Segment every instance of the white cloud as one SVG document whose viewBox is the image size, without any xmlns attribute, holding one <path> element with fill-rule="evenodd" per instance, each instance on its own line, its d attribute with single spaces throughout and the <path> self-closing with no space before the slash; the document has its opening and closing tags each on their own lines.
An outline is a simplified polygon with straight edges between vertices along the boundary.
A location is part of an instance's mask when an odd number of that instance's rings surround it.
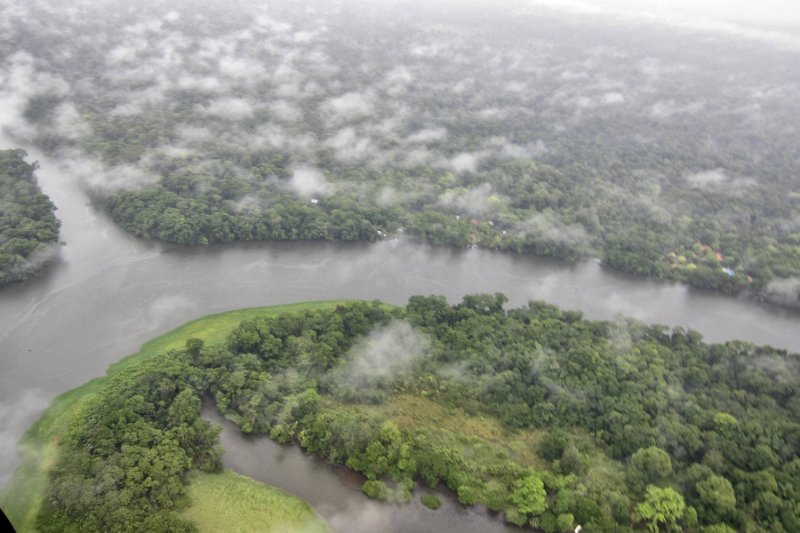
<svg viewBox="0 0 800 533">
<path fill-rule="evenodd" d="M 375 108 L 374 95 L 370 92 L 365 93 L 354 91 L 327 100 L 322 106 L 322 110 L 331 118 L 332 122 L 337 123 L 349 122 L 365 118 L 372 114 Z"/>
<path fill-rule="evenodd" d="M 338 131 L 335 135 L 324 142 L 324 145 L 334 149 L 338 159 L 348 162 L 363 159 L 375 150 L 369 138 L 363 138 L 358 136 L 354 128 L 350 127 L 346 127 Z"/>
<path fill-rule="evenodd" d="M 715 169 L 691 174 L 685 176 L 685 180 L 690 184 L 699 187 L 703 187 L 720 184 L 728 180 L 728 177 L 723 169 L 719 168 Z"/>
<path fill-rule="evenodd" d="M 445 192 L 438 198 L 437 205 L 463 213 L 475 216 L 482 216 L 500 207 L 502 203 L 501 197 L 494 193 L 494 188 L 489 184 L 485 183 L 470 189 L 450 189 Z"/>
<path fill-rule="evenodd" d="M 476 172 L 479 159 L 477 155 L 472 153 L 463 152 L 450 159 L 450 164 L 453 169 L 454 170 L 459 173 L 466 172 Z"/>
<path fill-rule="evenodd" d="M 622 103 L 625 101 L 624 95 L 618 92 L 608 92 L 603 94 L 601 98 L 603 104 L 610 105 Z"/>
<path fill-rule="evenodd" d="M 229 98 L 219 98 L 211 101 L 204 111 L 210 115 L 216 116 L 230 120 L 239 120 L 252 117 L 255 111 L 253 105 L 245 99 L 239 98 Z"/>
<path fill-rule="evenodd" d="M 279 119 L 288 122 L 293 122 L 302 118 L 302 112 L 297 106 L 286 100 L 276 100 L 271 102 L 268 107 L 271 113 L 272 113 Z"/>
<path fill-rule="evenodd" d="M 410 143 L 426 143 L 443 140 L 447 137 L 447 130 L 444 128 L 425 128 L 409 136 L 407 140 Z"/>
<path fill-rule="evenodd" d="M 74 105 L 70 102 L 65 102 L 58 105 L 55 110 L 52 122 L 52 128 L 58 135 L 67 139 L 76 140 L 81 138 L 91 133 L 91 129 L 87 123 L 82 119 Z"/>
<path fill-rule="evenodd" d="M 12 463 L 17 456 L 17 442 L 20 436 L 36 419 L 48 405 L 48 401 L 44 393 L 38 390 L 25 390 L 16 397 L 7 401 L 0 402 L 0 456 Z M 11 473 L 6 471 L 4 466 L 3 471 L 0 471 L 0 486 L 4 485 Z"/>
<path fill-rule="evenodd" d="M 357 343 L 350 351 L 348 366 L 342 370 L 340 378 L 357 385 L 365 384 L 376 378 L 380 379 L 390 377 L 399 372 L 409 370 L 411 366 L 416 360 L 425 355 L 429 346 L 429 341 L 405 321 L 397 321 L 384 326 L 379 327 L 372 331 L 369 336 Z"/>
<path fill-rule="evenodd" d="M 293 172 L 288 184 L 291 189 L 297 194 L 302 197 L 307 198 L 314 196 L 324 196 L 333 194 L 334 190 L 334 186 L 328 182 L 324 174 L 319 170 L 312 167 L 305 166 L 296 168 Z"/>
</svg>

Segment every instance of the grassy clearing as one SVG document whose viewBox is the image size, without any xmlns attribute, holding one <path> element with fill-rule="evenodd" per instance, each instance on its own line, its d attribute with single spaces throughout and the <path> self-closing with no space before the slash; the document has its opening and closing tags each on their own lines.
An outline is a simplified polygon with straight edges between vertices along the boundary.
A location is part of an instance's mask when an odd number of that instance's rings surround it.
<svg viewBox="0 0 800 533">
<path fill-rule="evenodd" d="M 477 447 L 493 455 L 498 448 L 504 450 L 512 457 L 527 465 L 541 468 L 545 466 L 534 452 L 540 438 L 546 432 L 530 430 L 511 432 L 495 419 L 488 416 L 475 416 L 467 414 L 463 410 L 443 405 L 425 397 L 405 394 L 400 394 L 393 397 L 385 405 L 371 406 L 358 406 L 359 410 L 375 413 L 392 420 L 400 427 L 412 430 L 424 428 L 432 435 L 437 435 L 447 441 L 457 440 L 464 444 L 480 441 L 489 445 Z"/>
<path fill-rule="evenodd" d="M 192 477 L 188 491 L 192 503 L 182 514 L 184 518 L 194 523 L 201 533 L 215 533 L 223 531 L 231 533 L 283 533 L 288 531 L 300 533 L 330 533 L 329 529 L 307 503 L 276 488 L 258 482 L 230 471 L 219 474 L 198 474 Z"/>
<path fill-rule="evenodd" d="M 46 489 L 48 472 L 57 455 L 59 441 L 65 435 L 74 416 L 88 400 L 92 398 L 105 384 L 108 378 L 153 357 L 163 355 L 169 350 L 183 347 L 188 338 L 197 337 L 208 343 L 222 342 L 228 333 L 242 321 L 260 316 L 272 316 L 293 312 L 330 307 L 346 302 L 342 301 L 327 301 L 242 309 L 206 316 L 190 322 L 144 344 L 137 353 L 131 355 L 110 366 L 105 377 L 93 379 L 82 386 L 64 393 L 54 399 L 38 421 L 25 434 L 18 445 L 22 458 L 22 464 L 0 494 L 0 506 L 19 533 L 34 531 L 34 521 L 39 509 Z"/>
</svg>

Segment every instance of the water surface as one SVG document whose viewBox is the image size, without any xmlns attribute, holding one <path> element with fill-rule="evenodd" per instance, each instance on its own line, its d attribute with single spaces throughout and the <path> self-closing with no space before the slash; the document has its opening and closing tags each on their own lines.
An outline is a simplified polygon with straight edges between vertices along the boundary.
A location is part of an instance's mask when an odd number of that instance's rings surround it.
<svg viewBox="0 0 800 533">
<path fill-rule="evenodd" d="M 442 294 L 455 303 L 467 292 L 504 292 L 514 307 L 533 299 L 544 299 L 565 308 L 582 310 L 589 318 L 613 319 L 619 313 L 649 322 L 694 328 L 709 341 L 743 339 L 800 352 L 800 313 L 672 284 L 618 274 L 592 261 L 571 264 L 560 261 L 496 253 L 488 250 L 448 250 L 398 241 L 363 244 L 303 242 L 251 243 L 194 248 L 168 246 L 135 239 L 121 230 L 90 206 L 79 184 L 81 179 L 34 149 L 25 148 L 41 165 L 38 175 L 41 186 L 58 207 L 64 244 L 58 260 L 36 279 L 0 291 L 0 485 L 18 463 L 13 449 L 20 436 L 56 395 L 104 374 L 108 365 L 137 350 L 143 342 L 197 317 L 230 309 L 323 299 L 377 299 L 402 305 L 413 294 Z M 0 146 L 15 146 L 0 136 Z"/>
</svg>

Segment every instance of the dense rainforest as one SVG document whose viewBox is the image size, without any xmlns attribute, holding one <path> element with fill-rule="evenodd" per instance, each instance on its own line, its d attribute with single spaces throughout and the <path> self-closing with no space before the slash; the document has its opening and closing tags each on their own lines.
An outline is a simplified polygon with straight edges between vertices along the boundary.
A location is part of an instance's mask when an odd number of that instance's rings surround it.
<svg viewBox="0 0 800 533">
<path fill-rule="evenodd" d="M 56 254 L 60 223 L 54 213 L 55 207 L 48 197 L 39 190 L 35 177 L 36 164 L 27 163 L 24 159 L 27 154 L 22 150 L 0 150 L 0 287 L 13 282 L 22 281 L 35 273 Z"/>
<path fill-rule="evenodd" d="M 594 255 L 616 269 L 732 293 L 746 292 L 787 305 L 800 305 L 800 76 L 796 50 L 768 42 L 673 28 L 643 27 L 616 20 L 564 14 L 514 3 L 503 8 L 452 6 L 448 1 L 411 9 L 403 3 L 374 5 L 353 0 L 330 3 L 236 3 L 148 2 L 121 7 L 112 2 L 74 2 L 68 10 L 37 0 L 9 10 L 9 38 L 0 42 L 2 65 L 12 78 L 32 86 L 6 120 L 7 129 L 72 162 L 96 200 L 121 226 L 141 237 L 182 244 L 269 239 L 370 240 L 405 237 L 429 243 L 462 247 L 474 246 L 572 259 Z"/>
<path fill-rule="evenodd" d="M 405 308 L 364 301 L 242 321 L 221 344 L 206 344 L 195 337 L 178 349 L 118 375 L 84 408 L 62 442 L 38 524 L 43 531 L 139 531 L 143 523 L 154 530 L 189 531 L 192 527 L 173 512 L 185 504 L 185 478 L 192 469 L 215 470 L 220 462 L 215 430 L 200 418 L 201 397 L 212 396 L 218 408 L 246 432 L 266 434 L 364 474 L 363 492 L 372 497 L 393 502 L 407 501 L 415 488 L 446 486 L 465 505 L 484 505 L 503 514 L 507 521 L 549 532 L 571 532 L 579 523 L 585 531 L 800 531 L 800 355 L 741 342 L 706 344 L 697 332 L 642 324 L 632 320 L 594 321 L 539 301 L 507 311 L 503 294 L 468 296 L 452 307 L 441 297 L 413 296 Z M 426 504 L 437 507 L 436 494 L 425 493 Z"/>
</svg>

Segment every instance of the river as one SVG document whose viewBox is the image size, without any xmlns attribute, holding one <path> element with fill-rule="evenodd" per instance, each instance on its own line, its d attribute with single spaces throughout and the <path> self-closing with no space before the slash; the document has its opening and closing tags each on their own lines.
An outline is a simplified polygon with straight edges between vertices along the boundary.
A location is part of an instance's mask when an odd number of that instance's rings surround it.
<svg viewBox="0 0 800 533">
<path fill-rule="evenodd" d="M 362 477 L 341 467 L 333 468 L 320 458 L 304 454 L 298 446 L 282 446 L 265 436 L 243 435 L 235 424 L 223 418 L 209 401 L 204 404 L 203 417 L 221 426 L 220 441 L 226 452 L 223 458 L 224 466 L 263 482 L 278 487 L 307 501 L 335 532 L 342 533 L 441 533 L 455 531 L 462 533 L 510 533 L 524 530 L 504 523 L 501 516 L 480 507 L 464 508 L 446 488 L 435 491 L 443 504 L 435 512 L 425 507 L 419 500 L 420 494 L 433 492 L 429 489 L 415 491 L 412 501 L 403 505 L 389 505 L 370 500 L 360 490 Z"/>
<path fill-rule="evenodd" d="M 591 261 L 574 264 L 482 250 L 450 250 L 397 241 L 361 244 L 303 242 L 267 243 L 244 243 L 197 248 L 177 247 L 142 241 L 125 233 L 91 207 L 79 184 L 81 176 L 28 146 L 29 159 L 39 160 L 38 182 L 55 203 L 62 223 L 60 258 L 36 279 L 0 290 L 0 484 L 4 483 L 17 464 L 15 442 L 55 396 L 105 372 L 108 365 L 137 350 L 143 342 L 194 318 L 228 309 L 312 300 L 337 299 L 377 299 L 402 305 L 413 294 L 442 294 L 455 303 L 466 293 L 503 292 L 510 298 L 509 306 L 521 305 L 532 299 L 543 299 L 569 309 L 578 309 L 591 318 L 612 319 L 621 313 L 647 322 L 687 327 L 700 331 L 708 342 L 742 339 L 800 352 L 800 313 L 673 284 L 622 275 Z M 15 144 L 0 136 L 0 147 L 11 147 Z"/>
</svg>

